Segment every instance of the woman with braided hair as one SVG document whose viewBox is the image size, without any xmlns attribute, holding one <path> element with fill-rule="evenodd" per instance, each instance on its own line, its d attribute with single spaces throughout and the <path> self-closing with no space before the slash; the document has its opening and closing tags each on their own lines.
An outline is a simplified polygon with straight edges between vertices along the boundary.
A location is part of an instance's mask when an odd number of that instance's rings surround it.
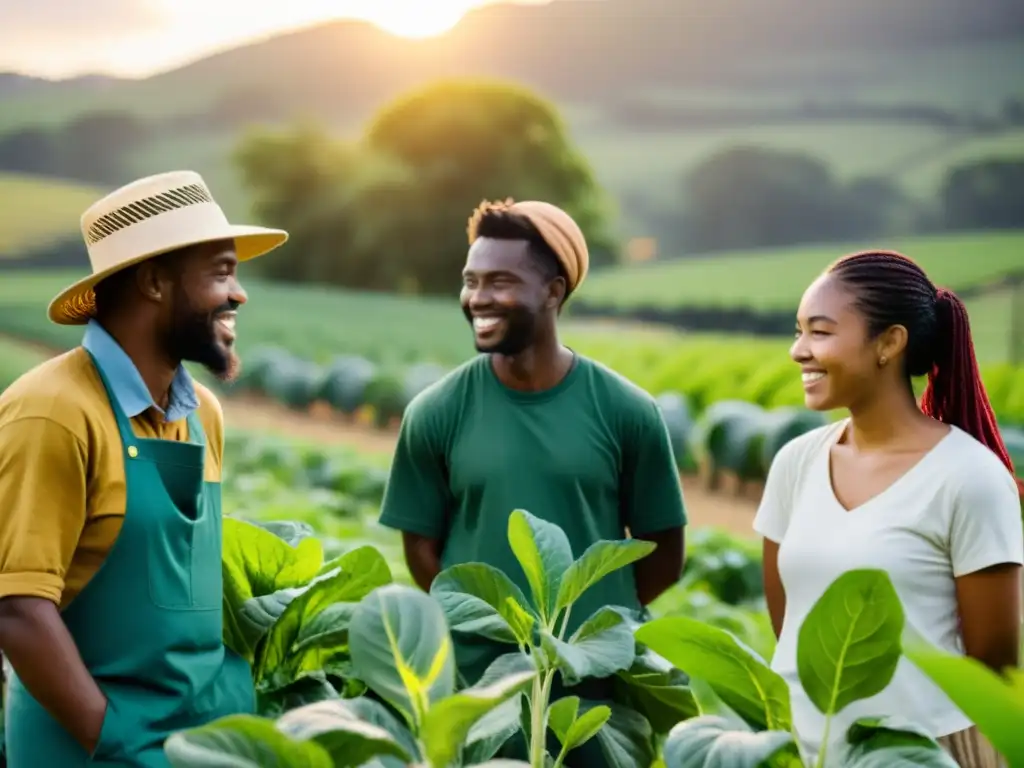
<svg viewBox="0 0 1024 768">
<path fill-rule="evenodd" d="M 800 304 L 791 356 L 801 367 L 807 407 L 821 411 L 845 408 L 849 417 L 790 441 L 774 460 L 753 528 L 764 537 L 765 590 L 772 622 L 779 641 L 772 665 L 791 686 L 794 724 L 808 753 L 820 750 L 825 721 L 801 688 L 796 662 L 797 636 L 804 617 L 826 588 L 843 573 L 860 567 L 887 571 L 902 602 L 908 627 L 938 648 L 975 658 L 995 670 L 1019 665 L 1024 544 L 1020 504 L 1021 490 L 980 378 L 966 308 L 953 292 L 936 287 L 918 265 L 899 253 L 871 251 L 849 255 L 835 262 L 807 289 Z M 968 719 L 928 678 L 903 658 L 890 684 L 882 693 L 850 705 L 833 718 L 828 742 L 840 741 L 856 718 L 898 715 L 926 728 L 964 768 L 996 768 L 1001 759 Z M 920 406 L 912 390 L 912 378 L 929 377 Z"/>
</svg>

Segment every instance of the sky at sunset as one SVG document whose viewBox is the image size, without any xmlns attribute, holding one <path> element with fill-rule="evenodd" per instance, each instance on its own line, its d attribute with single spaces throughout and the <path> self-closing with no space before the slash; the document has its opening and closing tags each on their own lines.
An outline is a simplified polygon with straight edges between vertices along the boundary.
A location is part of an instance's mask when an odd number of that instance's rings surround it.
<svg viewBox="0 0 1024 768">
<path fill-rule="evenodd" d="M 182 64 L 217 50 L 285 30 L 327 20 L 347 17 L 364 19 L 398 35 L 416 38 L 438 34 L 454 26 L 466 11 L 494 0 L 267 0 L 261 3 L 250 0 L 0 0 L 0 71 L 10 70 L 49 77 L 64 77 L 98 72 L 128 76 L 143 76 Z"/>
</svg>

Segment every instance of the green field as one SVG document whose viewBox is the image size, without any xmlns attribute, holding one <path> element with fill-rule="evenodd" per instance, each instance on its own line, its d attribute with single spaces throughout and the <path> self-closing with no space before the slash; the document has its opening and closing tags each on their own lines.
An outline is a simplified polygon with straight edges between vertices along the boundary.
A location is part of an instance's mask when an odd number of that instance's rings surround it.
<svg viewBox="0 0 1024 768">
<path fill-rule="evenodd" d="M 247 362 L 248 378 L 240 385 L 303 410 L 330 388 L 331 366 L 339 357 L 357 355 L 370 360 L 379 383 L 356 399 L 375 408 L 383 423 L 400 414 L 413 393 L 425 382 L 474 355 L 469 329 L 455 300 L 417 299 L 327 289 L 277 285 L 254 280 L 246 282 L 250 304 L 239 313 L 239 350 Z M 754 338 L 736 334 L 685 334 L 596 321 L 565 321 L 562 336 L 573 348 L 613 367 L 655 395 L 673 391 L 684 395 L 696 414 L 718 400 L 743 400 L 767 408 L 802 405 L 803 395 L 797 371 L 788 354 L 789 339 Z M 65 349 L 79 343 L 82 329 L 55 326 L 45 316 L 46 301 L 75 276 L 69 272 L 39 274 L 17 273 L 0 284 L 0 334 Z M 1003 316 L 1009 312 L 1009 298 L 995 296 L 974 317 L 979 354 L 998 415 L 1013 423 L 1024 423 L 1024 383 L 1016 384 L 1019 375 L 998 364 L 1005 360 Z"/>
<path fill-rule="evenodd" d="M 750 307 L 756 309 L 795 309 L 804 290 L 830 263 L 846 253 L 874 247 L 900 251 L 918 262 L 936 283 L 960 290 L 984 286 L 1008 272 L 1024 269 L 1024 232 L 966 234 L 898 239 L 886 242 L 766 249 L 748 252 L 714 254 L 703 257 L 627 265 L 591 275 L 580 294 L 587 302 L 618 307 L 652 306 L 668 308 L 687 306 L 727 307 Z"/>
<path fill-rule="evenodd" d="M 89 185 L 0 172 L 0 257 L 18 257 L 24 250 L 43 245 L 78 232 L 80 216 L 89 205 L 102 196 L 103 192 Z"/>
</svg>

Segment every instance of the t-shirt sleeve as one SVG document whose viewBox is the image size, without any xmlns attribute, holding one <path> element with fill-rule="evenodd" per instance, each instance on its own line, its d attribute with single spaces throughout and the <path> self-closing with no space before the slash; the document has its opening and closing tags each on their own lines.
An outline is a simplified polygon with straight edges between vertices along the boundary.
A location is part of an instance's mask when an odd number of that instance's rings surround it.
<svg viewBox="0 0 1024 768">
<path fill-rule="evenodd" d="M 435 409 L 439 406 L 426 401 L 413 402 L 407 410 L 402 422 L 382 503 L 380 523 L 390 528 L 431 538 L 442 538 L 446 531 L 450 498 L 444 436 L 441 430 L 441 413 Z"/>
<path fill-rule="evenodd" d="M 1012 475 L 997 461 L 972 462 L 970 471 L 961 473 L 963 478 L 952 506 L 949 548 L 954 577 L 960 577 L 997 564 L 1006 563 L 1024 564 L 1024 527 L 1019 492 Z"/>
<path fill-rule="evenodd" d="M 14 420 L 0 426 L 0 597 L 27 596 L 48 599 L 59 605 L 64 587 L 64 579 L 78 544 L 87 516 L 87 458 L 85 445 L 64 426 L 50 418 L 33 417 Z"/>
<path fill-rule="evenodd" d="M 624 521 L 633 535 L 644 535 L 687 525 L 687 518 L 681 485 L 667 427 L 656 403 L 650 400 L 640 411 L 624 445 L 622 474 Z"/>
<path fill-rule="evenodd" d="M 753 522 L 754 531 L 772 542 L 781 543 L 787 531 L 792 510 L 793 500 L 793 491 L 796 480 L 801 444 L 795 440 L 791 440 L 782 447 L 774 458 L 769 468 L 762 497 Z"/>
</svg>

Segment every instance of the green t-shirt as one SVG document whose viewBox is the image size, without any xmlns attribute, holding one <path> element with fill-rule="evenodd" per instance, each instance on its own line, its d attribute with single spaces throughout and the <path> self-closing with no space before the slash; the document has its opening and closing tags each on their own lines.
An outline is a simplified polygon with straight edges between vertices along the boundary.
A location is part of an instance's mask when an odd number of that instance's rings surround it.
<svg viewBox="0 0 1024 768">
<path fill-rule="evenodd" d="M 557 386 L 542 392 L 522 392 L 506 388 L 495 375 L 488 355 L 477 356 L 413 399 L 404 416 L 382 508 L 381 523 L 392 528 L 443 540 L 442 567 L 480 561 L 500 569 L 529 596 L 529 584 L 508 543 L 508 519 L 517 507 L 563 527 L 576 558 L 598 539 L 625 539 L 627 526 L 635 536 L 686 525 L 686 518 L 679 478 L 666 427 L 653 397 L 608 367 L 578 355 L 572 369 Z M 609 575 L 583 595 L 570 614 L 570 633 L 603 606 L 618 605 L 640 612 L 632 566 Z M 492 659 L 513 648 L 483 640 L 455 637 L 459 670 L 473 683 Z"/>
</svg>

